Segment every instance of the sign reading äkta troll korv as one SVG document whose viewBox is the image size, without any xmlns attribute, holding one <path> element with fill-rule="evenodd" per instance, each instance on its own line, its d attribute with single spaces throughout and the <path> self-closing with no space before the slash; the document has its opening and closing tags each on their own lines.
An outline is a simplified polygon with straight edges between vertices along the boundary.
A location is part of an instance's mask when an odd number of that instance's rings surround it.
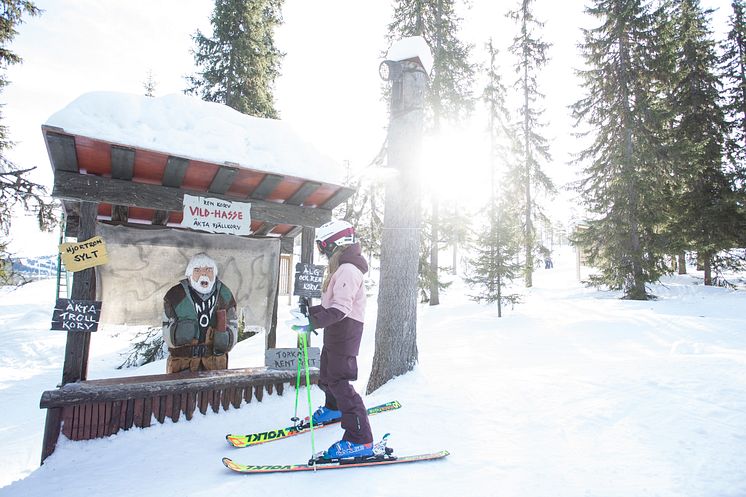
<svg viewBox="0 0 746 497">
<path fill-rule="evenodd" d="M 67 271 L 75 272 L 105 264 L 109 262 L 106 246 L 103 240 L 100 236 L 96 236 L 81 242 L 70 242 L 62 243 L 59 247 L 62 261 Z"/>
<path fill-rule="evenodd" d="M 199 197 L 185 194 L 183 200 L 183 214 L 182 227 L 192 229 L 209 232 L 239 235 L 249 235 L 251 226 L 250 203 L 238 202 L 214 198 Z"/>
<path fill-rule="evenodd" d="M 76 300 L 60 298 L 56 302 L 53 314 L 51 329 L 75 332 L 92 332 L 97 331 L 101 313 L 101 301 Z"/>
</svg>

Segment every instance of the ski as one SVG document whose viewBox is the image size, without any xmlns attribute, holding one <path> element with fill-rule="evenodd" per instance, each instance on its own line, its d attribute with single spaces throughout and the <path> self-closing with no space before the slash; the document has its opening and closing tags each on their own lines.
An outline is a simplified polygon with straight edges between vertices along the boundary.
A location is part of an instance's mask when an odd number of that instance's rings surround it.
<svg viewBox="0 0 746 497">
<path fill-rule="evenodd" d="M 410 463 L 435 460 L 443 458 L 449 455 L 449 451 L 444 450 L 433 453 L 397 457 L 388 454 L 364 458 L 333 460 L 327 462 L 322 460 L 312 460 L 305 464 L 283 465 L 247 465 L 236 462 L 225 456 L 222 460 L 224 465 L 232 471 L 245 474 L 258 474 L 292 472 L 338 469 L 397 464 Z"/>
<path fill-rule="evenodd" d="M 283 439 L 302 434 L 310 431 L 309 419 L 306 417 L 303 424 L 299 425 L 294 425 L 283 428 L 268 431 L 242 435 L 238 434 L 230 434 L 226 435 L 226 439 L 229 444 L 236 448 L 243 448 Z M 372 407 L 367 410 L 368 415 L 373 415 L 384 412 L 401 408 L 401 404 L 397 401 L 393 401 Z M 322 424 L 314 425 L 314 430 L 339 423 L 339 419 Z"/>
</svg>

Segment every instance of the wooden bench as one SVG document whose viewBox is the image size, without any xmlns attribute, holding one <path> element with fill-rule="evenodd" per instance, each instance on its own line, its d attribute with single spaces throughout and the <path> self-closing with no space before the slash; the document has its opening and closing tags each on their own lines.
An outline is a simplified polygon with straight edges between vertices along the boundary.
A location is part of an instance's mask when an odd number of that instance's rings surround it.
<svg viewBox="0 0 746 497">
<path fill-rule="evenodd" d="M 261 367 L 253 368 L 129 377 L 85 381 L 67 384 L 58 389 L 43 392 L 39 406 L 47 411 L 41 462 L 54 452 L 60 432 L 71 440 L 84 440 L 105 437 L 133 427 L 148 427 L 155 421 L 162 423 L 167 419 L 177 422 L 182 416 L 189 421 L 197 410 L 205 415 L 210 409 L 217 414 L 221 409 L 240 408 L 244 402 L 249 403 L 254 398 L 261 403 L 264 393 L 282 395 L 286 384 L 295 387 L 296 372 L 271 369 Z M 312 383 L 318 382 L 318 369 L 312 367 L 310 378 Z M 305 384 L 303 376 L 300 383 Z"/>
</svg>

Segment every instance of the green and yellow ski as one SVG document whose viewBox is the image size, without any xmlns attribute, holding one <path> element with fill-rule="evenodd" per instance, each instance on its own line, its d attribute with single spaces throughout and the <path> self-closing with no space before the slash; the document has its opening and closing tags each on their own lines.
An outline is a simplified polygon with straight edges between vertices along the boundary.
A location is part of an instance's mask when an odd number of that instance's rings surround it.
<svg viewBox="0 0 746 497">
<path fill-rule="evenodd" d="M 387 455 L 365 459 L 347 460 L 340 460 L 329 462 L 318 462 L 305 464 L 283 465 L 247 465 L 238 463 L 226 457 L 222 459 L 224 465 L 231 470 L 239 473 L 248 474 L 264 474 L 269 473 L 294 472 L 337 469 L 397 464 L 418 462 L 435 460 L 443 458 L 449 455 L 449 451 L 443 450 L 442 451 L 433 453 L 398 457 Z"/>
<path fill-rule="evenodd" d="M 288 438 L 311 431 L 308 416 L 300 426 L 293 425 L 283 428 L 250 434 L 230 434 L 226 435 L 226 439 L 230 445 L 236 448 L 243 448 Z M 401 408 L 401 404 L 397 401 L 392 401 L 367 409 L 368 416 Z M 335 424 L 339 424 L 340 420 L 337 420 L 318 425 L 314 424 L 314 430 Z"/>
</svg>

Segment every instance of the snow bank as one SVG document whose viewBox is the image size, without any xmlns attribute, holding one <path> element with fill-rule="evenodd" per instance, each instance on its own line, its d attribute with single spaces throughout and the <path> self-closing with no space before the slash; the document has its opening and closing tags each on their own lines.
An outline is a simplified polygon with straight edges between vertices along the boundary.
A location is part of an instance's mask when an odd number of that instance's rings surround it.
<svg viewBox="0 0 746 497">
<path fill-rule="evenodd" d="M 425 40 L 420 36 L 414 36 L 401 39 L 395 42 L 390 48 L 387 53 L 387 60 L 400 61 L 415 58 L 419 58 L 421 64 L 429 75 L 432 69 L 434 59 L 430 50 Z"/>
<path fill-rule="evenodd" d="M 155 98 L 131 94 L 108 92 L 93 92 L 84 94 L 48 119 L 45 124 L 62 128 L 67 132 L 125 145 L 216 163 L 232 162 L 247 168 L 341 185 L 345 172 L 341 166 L 306 142 L 284 121 L 248 116 L 222 104 L 206 102 L 194 97 L 176 94 Z"/>
<path fill-rule="evenodd" d="M 193 419 L 120 432 L 108 438 L 77 442 L 64 439 L 42 467 L 38 466 L 45 412 L 38 408 L 39 395 L 59 382 L 65 342 L 64 335 L 48 331 L 54 293 L 52 280 L 0 294 L 0 321 L 5 339 L 0 355 L 0 372 L 17 377 L 0 376 L 0 402 L 4 406 L 0 438 L 0 496 L 54 497 L 89 495 L 160 497 L 167 496 L 211 497 L 217 495 L 320 495 L 332 488 L 359 489 L 364 495 L 394 497 L 474 496 L 535 497 L 742 497 L 746 495 L 746 398 L 746 333 L 746 292 L 704 287 L 690 276 L 673 276 L 650 288 L 660 299 L 644 302 L 621 300 L 621 292 L 601 292 L 581 286 L 575 278 L 575 255 L 558 250 L 554 255 L 555 269 L 535 271 L 533 288 L 524 291 L 524 300 L 498 319 L 495 305 L 479 305 L 466 298 L 472 291 L 457 280 L 442 293 L 439 307 L 421 306 L 418 311 L 418 363 L 414 371 L 394 379 L 364 399 L 368 406 L 396 399 L 403 409 L 370 418 L 375 438 L 391 432 L 390 445 L 401 455 L 448 449 L 452 454 L 444 460 L 419 464 L 292 475 L 243 476 L 230 473 L 220 462 L 224 455 L 246 464 L 283 464 L 307 461 L 313 448 L 309 434 L 248 449 L 232 449 L 224 442 L 225 433 L 261 431 L 285 425 L 296 412 L 294 389 L 217 415 L 196 413 Z M 124 372 L 115 370 L 129 337 L 124 329 L 103 329 L 92 336 L 89 371 L 92 377 L 161 373 L 163 362 Z M 375 342 L 376 298 L 370 296 L 355 388 L 363 393 L 372 365 Z M 233 368 L 262 364 L 265 335 L 256 335 L 230 353 Z M 326 448 L 343 434 L 338 426 L 315 431 L 315 451 Z M 278 346 L 292 346 L 296 335 L 281 324 L 278 328 Z M 289 305 L 282 298 L 277 322 L 289 319 Z M 315 386 L 311 391 L 313 407 L 323 403 L 324 394 Z M 302 390 L 297 415 L 309 412 Z"/>
</svg>

